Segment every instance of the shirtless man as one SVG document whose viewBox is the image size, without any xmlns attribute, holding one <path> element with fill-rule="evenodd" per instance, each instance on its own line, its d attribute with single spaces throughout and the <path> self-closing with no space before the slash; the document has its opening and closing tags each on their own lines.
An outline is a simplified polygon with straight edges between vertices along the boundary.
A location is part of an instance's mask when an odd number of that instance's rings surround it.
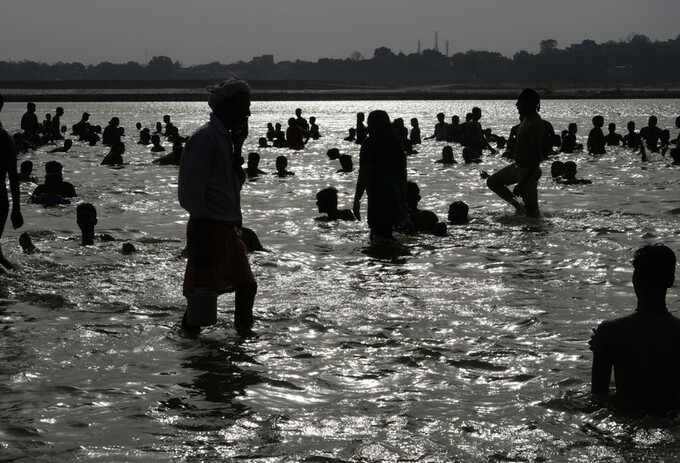
<svg viewBox="0 0 680 463">
<path fill-rule="evenodd" d="M 520 213 L 523 209 L 528 217 L 541 217 L 538 205 L 537 189 L 538 181 L 542 173 L 539 165 L 542 159 L 544 128 L 539 112 L 540 108 L 540 98 L 537 92 L 528 88 L 521 92 L 516 105 L 518 112 L 524 118 L 518 128 L 514 151 L 514 163 L 505 167 L 487 178 L 487 186 L 494 192 L 513 206 Z M 505 185 L 516 184 L 512 192 Z M 524 207 L 518 202 L 517 195 L 523 199 Z"/>
<path fill-rule="evenodd" d="M 672 250 L 661 244 L 643 246 L 635 252 L 633 262 L 634 271 L 632 279 L 637 301 L 636 312 L 623 317 L 602 322 L 594 332 L 590 341 L 590 347 L 594 354 L 592 368 L 592 392 L 598 401 L 608 395 L 612 369 L 614 370 L 616 394 L 615 398 L 616 404 L 620 410 L 650 414 L 661 414 L 680 409 L 680 319 L 670 314 L 665 301 L 667 289 L 671 287 L 674 281 L 676 258 Z"/>
<path fill-rule="evenodd" d="M 606 153 L 605 148 L 605 138 L 603 133 L 602 128 L 604 124 L 604 119 L 602 115 L 598 115 L 592 118 L 593 127 L 589 133 L 587 141 L 587 145 L 588 153 L 598 155 Z"/>
<path fill-rule="evenodd" d="M 20 191 L 17 170 L 17 160 L 16 151 L 12 137 L 4 130 L 0 123 L 0 236 L 1 238 L 9 211 L 9 201 L 6 183 L 6 179 L 9 178 L 10 189 L 12 200 L 12 205 L 11 220 L 14 229 L 20 228 L 23 224 L 23 219 L 20 209 Z M 10 269 L 14 269 L 13 265 L 5 258 L 0 247 L 0 272 L 3 268 Z M 0 94 L 0 112 L 4 105 L 4 100 Z"/>
</svg>

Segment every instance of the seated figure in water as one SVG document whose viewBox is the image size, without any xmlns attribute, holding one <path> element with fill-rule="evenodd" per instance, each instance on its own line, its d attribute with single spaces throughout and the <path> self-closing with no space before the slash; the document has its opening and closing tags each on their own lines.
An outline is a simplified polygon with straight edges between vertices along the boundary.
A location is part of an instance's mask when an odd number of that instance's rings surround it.
<svg viewBox="0 0 680 463">
<path fill-rule="evenodd" d="M 418 205 L 421 199 L 419 186 L 414 181 L 407 181 L 407 195 L 406 200 L 411 221 L 416 232 L 433 234 L 439 236 L 446 236 L 447 232 L 445 223 L 439 222 L 438 218 L 434 212 L 427 210 L 422 210 L 418 209 Z"/>
<path fill-rule="evenodd" d="M 316 195 L 318 212 L 327 214 L 327 216 L 317 218 L 316 220 L 329 220 L 333 221 L 338 220 L 351 221 L 355 221 L 356 219 L 353 213 L 350 209 L 338 209 L 338 190 L 332 187 L 330 187 L 319 191 Z"/>
<path fill-rule="evenodd" d="M 670 313 L 666 304 L 666 292 L 674 283 L 676 260 L 674 252 L 664 245 L 658 243 L 640 248 L 634 253 L 632 282 L 637 301 L 636 312 L 626 316 L 602 322 L 594 332 L 589 343 L 594 354 L 592 363 L 591 390 L 596 401 L 601 402 L 612 400 L 615 407 L 623 411 L 642 414 L 662 415 L 680 410 L 680 336 L 680 319 Z M 615 381 L 615 396 L 609 397 L 612 369 Z"/>
</svg>

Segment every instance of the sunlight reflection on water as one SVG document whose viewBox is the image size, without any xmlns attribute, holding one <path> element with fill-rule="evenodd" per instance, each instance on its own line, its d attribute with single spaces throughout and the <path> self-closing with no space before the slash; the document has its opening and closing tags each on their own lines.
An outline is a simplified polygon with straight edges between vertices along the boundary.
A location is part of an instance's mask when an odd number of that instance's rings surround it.
<svg viewBox="0 0 680 463">
<path fill-rule="evenodd" d="M 437 111 L 464 116 L 475 104 L 483 109 L 482 124 L 505 136 L 518 119 L 513 101 L 390 101 L 386 102 L 253 102 L 247 151 L 259 151 L 266 176 L 246 184 L 243 193 L 244 223 L 255 230 L 268 251 L 249 256 L 258 281 L 256 336 L 241 339 L 231 328 L 232 296 L 221 297 L 218 325 L 195 339 L 182 337 L 176 327 L 184 305 L 181 289 L 186 212 L 177 205 L 177 168 L 150 165 L 155 155 L 136 143 L 135 121 L 151 127 L 167 113 L 185 135 L 206 121 L 207 107 L 199 103 L 67 103 L 63 122 L 71 126 L 86 109 L 94 122 L 104 124 L 118 114 L 127 130 L 125 167 L 111 170 L 98 165 L 107 148 L 77 145 L 60 157 L 66 178 L 76 186 L 80 200 L 97 205 L 100 231 L 118 237 L 118 241 L 80 247 L 73 205 L 47 209 L 29 203 L 22 206 L 26 223 L 22 230 L 4 230 L 3 252 L 22 269 L 15 276 L 0 276 L 0 391 L 0 442 L 3 454 L 14 458 L 95 461 L 216 461 L 233 458 L 261 461 L 497 461 L 670 460 L 677 452 L 678 424 L 631 422 L 592 407 L 588 399 L 590 359 L 587 342 L 592 326 L 633 308 L 630 261 L 632 251 L 642 243 L 661 241 L 680 251 L 678 170 L 658 161 L 645 166 L 626 150 L 614 148 L 599 159 L 576 153 L 580 177 L 592 179 L 594 184 L 568 187 L 551 183 L 546 165 L 539 189 L 543 220 L 520 219 L 487 190 L 478 173 L 505 165 L 499 157 L 487 157 L 480 166 L 436 166 L 443 144 L 427 140 L 409 160 L 409 176 L 420 184 L 423 209 L 431 209 L 444 221 L 449 203 L 460 198 L 470 204 L 470 223 L 449 226 L 447 237 L 402 238 L 399 247 L 370 246 L 365 222 L 336 224 L 316 221 L 315 192 L 331 184 L 338 188 L 341 209 L 351 205 L 357 173 L 337 174 L 339 165 L 325 156 L 331 146 L 351 155 L 358 168 L 358 145 L 342 141 L 357 112 L 383 108 L 393 117 L 419 118 L 423 136 L 430 136 Z M 595 112 L 615 121 L 621 132 L 630 118 L 641 128 L 649 114 L 658 114 L 660 127 L 672 129 L 679 102 L 673 100 L 597 101 L 544 101 L 542 112 L 559 131 L 575 120 L 583 142 Z M 285 122 L 297 106 L 317 118 L 323 137 L 298 154 L 256 145 L 268 122 Z M 275 156 L 285 153 L 296 176 L 283 180 L 273 176 Z M 16 130 L 23 105 L 7 104 L 1 116 L 5 128 Z M 27 230 L 41 252 L 23 256 L 16 239 Z M 52 157 L 42 149 L 31 155 L 38 176 Z M 119 252 L 124 241 L 134 243 L 138 253 L 126 257 Z M 26 200 L 35 185 L 23 184 L 21 193 Z M 668 297 L 677 304 L 677 290 Z"/>
</svg>

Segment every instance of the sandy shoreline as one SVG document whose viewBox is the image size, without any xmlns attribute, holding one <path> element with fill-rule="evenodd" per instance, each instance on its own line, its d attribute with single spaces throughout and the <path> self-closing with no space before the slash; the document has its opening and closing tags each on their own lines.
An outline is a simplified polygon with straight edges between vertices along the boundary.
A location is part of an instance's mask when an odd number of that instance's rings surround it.
<svg viewBox="0 0 680 463">
<path fill-rule="evenodd" d="M 427 83 L 284 81 L 256 81 L 252 83 L 254 101 L 367 100 L 445 100 L 514 99 L 522 88 L 529 87 L 536 88 L 544 99 L 626 99 L 649 98 L 680 98 L 680 82 L 602 82 L 596 83 L 560 82 L 473 83 L 439 84 Z M 205 101 L 207 93 L 205 87 L 209 82 L 192 81 L 188 82 L 166 81 L 162 82 L 136 81 L 132 82 L 118 81 L 98 81 L 72 82 L 62 81 L 58 82 L 0 82 L 0 93 L 7 102 L 21 102 L 25 101 L 44 102 L 157 101 Z"/>
</svg>

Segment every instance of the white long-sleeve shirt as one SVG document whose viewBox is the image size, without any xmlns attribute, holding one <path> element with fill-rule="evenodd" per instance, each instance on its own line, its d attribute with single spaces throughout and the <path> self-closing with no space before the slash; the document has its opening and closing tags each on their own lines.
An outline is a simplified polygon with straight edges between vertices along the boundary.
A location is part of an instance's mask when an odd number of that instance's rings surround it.
<svg viewBox="0 0 680 463">
<path fill-rule="evenodd" d="M 240 192 L 244 180 L 237 175 L 231 139 L 228 131 L 219 119 L 211 113 L 209 122 L 197 130 L 187 141 L 181 156 L 178 183 L 178 197 L 181 206 L 189 212 L 191 218 L 205 218 L 222 221 L 235 222 L 241 221 Z"/>
</svg>

